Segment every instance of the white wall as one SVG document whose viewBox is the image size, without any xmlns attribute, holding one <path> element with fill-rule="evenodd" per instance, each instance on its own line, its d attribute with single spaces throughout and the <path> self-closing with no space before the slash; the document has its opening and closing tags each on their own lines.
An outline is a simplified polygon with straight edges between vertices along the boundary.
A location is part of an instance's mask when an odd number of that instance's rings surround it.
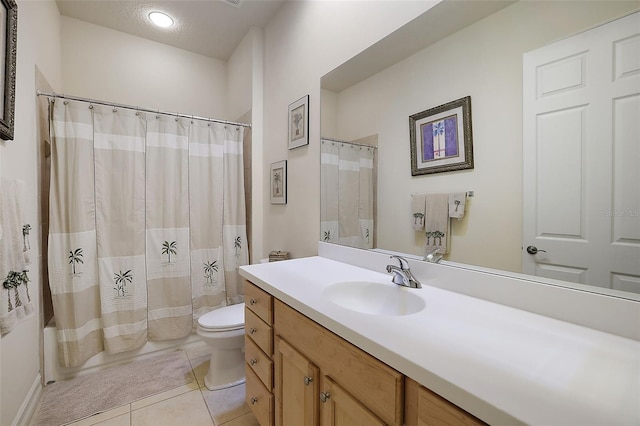
<svg viewBox="0 0 640 426">
<path fill-rule="evenodd" d="M 263 256 L 274 250 L 288 250 L 294 258 L 316 254 L 319 235 L 319 217 L 320 167 L 319 163 L 320 113 L 320 77 L 354 55 L 431 7 L 438 2 L 420 1 L 370 1 L 364 2 L 312 1 L 294 2 L 284 4 L 265 27 L 265 47 L 264 106 L 265 110 L 263 179 L 264 203 L 264 236 Z M 287 150 L 287 119 L 288 105 L 306 94 L 310 94 L 310 145 L 293 150 Z M 286 205 L 271 205 L 268 198 L 269 172 L 270 163 L 288 159 L 288 192 Z"/>
<path fill-rule="evenodd" d="M 424 235 L 413 231 L 410 213 L 410 194 L 420 192 L 441 192 L 476 191 L 463 221 L 453 221 L 450 261 L 521 272 L 522 221 L 522 54 L 625 14 L 638 8 L 639 2 L 592 1 L 588 2 L 519 2 L 452 35 L 397 64 L 338 94 L 337 138 L 347 140 L 379 133 L 379 247 L 424 256 Z M 475 169 L 471 170 L 412 177 L 410 171 L 408 116 L 468 95 L 471 96 Z"/>
<path fill-rule="evenodd" d="M 41 275 L 39 263 L 40 241 L 38 188 L 39 176 L 37 164 L 39 152 L 37 136 L 35 70 L 36 65 L 51 85 L 59 90 L 61 86 L 60 43 L 60 17 L 54 0 L 36 1 L 18 1 L 18 26 L 15 135 L 14 141 L 0 142 L 0 176 L 21 179 L 27 183 L 26 210 L 27 221 L 33 225 L 30 241 L 32 248 L 32 263 L 29 267 L 30 285 L 30 295 L 37 310 L 35 315 L 19 325 L 8 334 L 0 339 L 0 424 L 8 425 L 27 420 L 22 418 L 30 408 L 23 405 L 31 399 L 32 392 L 39 393 L 40 379 L 40 298 L 39 291 Z"/>
<path fill-rule="evenodd" d="M 226 63 L 222 61 L 71 18 L 62 16 L 62 50 L 63 92 L 67 94 L 166 111 L 230 120 L 226 106 Z"/>
<path fill-rule="evenodd" d="M 264 34 L 262 28 L 252 27 L 234 51 L 227 63 L 227 105 L 228 115 L 235 121 L 246 113 L 251 112 L 252 129 L 251 152 L 244 155 L 251 155 L 251 177 L 245 175 L 245 179 L 251 178 L 251 250 L 250 257 L 254 263 L 261 259 L 263 240 L 263 207 L 262 203 L 263 193 L 262 177 L 263 163 L 263 86 Z"/>
</svg>

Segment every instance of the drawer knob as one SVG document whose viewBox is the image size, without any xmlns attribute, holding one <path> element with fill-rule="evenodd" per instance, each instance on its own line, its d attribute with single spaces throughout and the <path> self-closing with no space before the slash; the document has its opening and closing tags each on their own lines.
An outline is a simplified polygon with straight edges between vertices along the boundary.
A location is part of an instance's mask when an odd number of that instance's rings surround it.
<svg viewBox="0 0 640 426">
<path fill-rule="evenodd" d="M 251 404 L 254 405 L 258 402 L 258 398 L 256 397 L 252 397 L 250 401 Z"/>
<path fill-rule="evenodd" d="M 256 304 L 257 302 L 257 300 L 252 298 L 251 298 L 249 302 L 252 306 Z"/>
<path fill-rule="evenodd" d="M 326 402 L 330 399 L 330 394 L 327 392 L 321 392 L 320 394 L 320 398 L 321 402 L 325 403 Z"/>
<path fill-rule="evenodd" d="M 249 331 L 250 334 L 252 335 L 256 333 L 257 331 L 257 329 L 255 328 L 251 328 Z"/>
<path fill-rule="evenodd" d="M 256 359 L 250 359 L 250 365 L 253 366 L 258 362 Z"/>
<path fill-rule="evenodd" d="M 304 379 L 304 383 L 307 387 L 308 386 L 313 382 L 313 377 L 305 376 Z"/>
</svg>

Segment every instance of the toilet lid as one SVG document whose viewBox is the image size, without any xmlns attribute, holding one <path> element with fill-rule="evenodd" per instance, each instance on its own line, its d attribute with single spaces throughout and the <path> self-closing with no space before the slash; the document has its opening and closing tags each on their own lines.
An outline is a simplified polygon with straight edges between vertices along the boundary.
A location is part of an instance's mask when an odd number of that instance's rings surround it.
<svg viewBox="0 0 640 426">
<path fill-rule="evenodd" d="M 230 330 L 244 328 L 244 303 L 231 305 L 216 309 L 203 315 L 198 319 L 198 323 L 202 328 L 214 330 Z"/>
</svg>

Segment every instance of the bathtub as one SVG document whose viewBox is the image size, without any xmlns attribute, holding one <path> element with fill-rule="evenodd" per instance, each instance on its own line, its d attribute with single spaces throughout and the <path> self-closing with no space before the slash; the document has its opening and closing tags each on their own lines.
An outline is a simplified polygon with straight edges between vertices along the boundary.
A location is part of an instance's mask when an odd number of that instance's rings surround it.
<svg viewBox="0 0 640 426">
<path fill-rule="evenodd" d="M 54 318 L 44 329 L 44 342 L 43 346 L 44 368 L 44 384 L 54 381 L 66 380 L 76 376 L 101 370 L 119 364 L 124 364 L 132 361 L 146 358 L 179 349 L 206 347 L 206 345 L 195 333 L 195 332 L 184 338 L 164 341 L 146 342 L 145 345 L 138 349 L 117 354 L 108 354 L 104 352 L 99 353 L 89 359 L 79 367 L 62 367 L 58 360 L 55 320 Z"/>
</svg>

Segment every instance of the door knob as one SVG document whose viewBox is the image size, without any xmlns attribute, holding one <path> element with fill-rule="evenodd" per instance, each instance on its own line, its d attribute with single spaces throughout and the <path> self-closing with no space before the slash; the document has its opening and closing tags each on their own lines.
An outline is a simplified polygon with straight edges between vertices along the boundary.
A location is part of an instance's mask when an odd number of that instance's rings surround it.
<svg viewBox="0 0 640 426">
<path fill-rule="evenodd" d="M 310 385 L 313 381 L 313 377 L 307 376 L 305 376 L 304 379 L 304 383 L 306 386 Z"/>
<path fill-rule="evenodd" d="M 531 245 L 526 248 L 527 253 L 534 255 L 538 253 L 539 252 L 546 252 L 546 250 L 539 249 L 536 247 Z"/>
<path fill-rule="evenodd" d="M 330 394 L 327 392 L 321 392 L 320 394 L 320 398 L 321 402 L 325 403 L 329 398 L 330 400 Z"/>
</svg>

